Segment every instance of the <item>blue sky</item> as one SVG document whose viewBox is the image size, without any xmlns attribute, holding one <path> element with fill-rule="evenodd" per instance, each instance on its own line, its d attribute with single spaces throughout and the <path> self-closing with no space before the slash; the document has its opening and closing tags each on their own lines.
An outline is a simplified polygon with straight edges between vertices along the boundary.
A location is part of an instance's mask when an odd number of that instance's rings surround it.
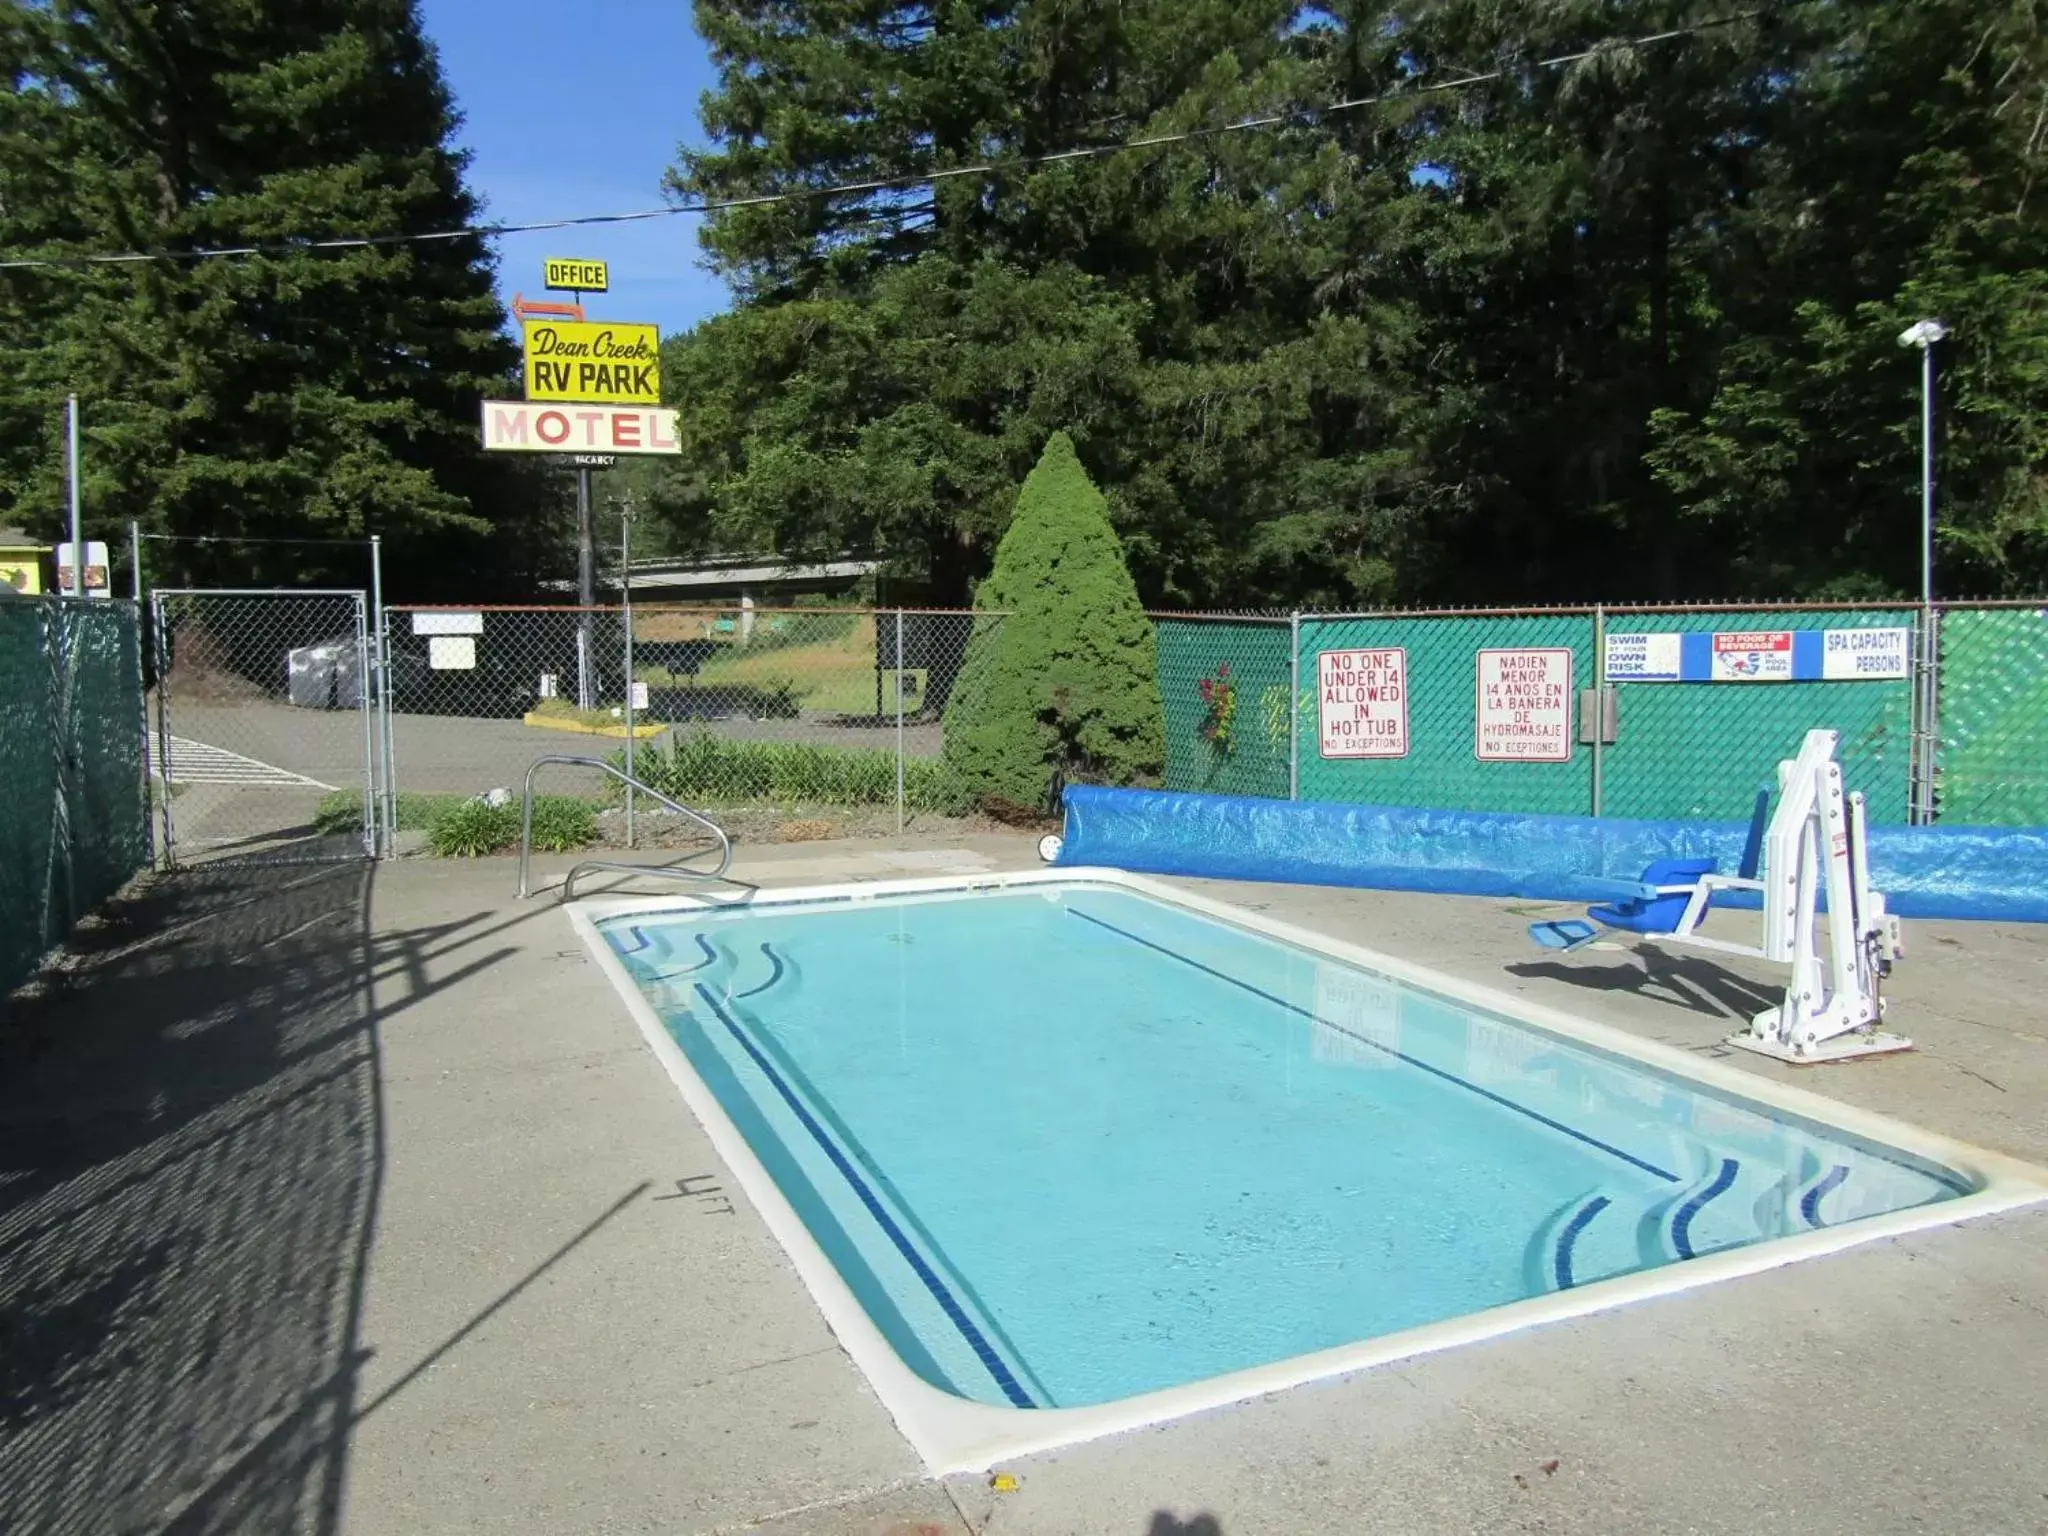
<svg viewBox="0 0 2048 1536">
<path fill-rule="evenodd" d="M 468 180 L 490 220 L 516 221 L 649 208 L 662 204 L 661 177 L 683 141 L 700 142 L 696 101 L 714 77 L 706 46 L 690 25 L 690 0 L 590 0 L 568 7 L 531 0 L 420 0 L 425 29 L 438 48 L 445 76 L 465 120 L 457 141 L 472 154 Z M 585 302 L 593 318 L 657 322 L 665 332 L 682 329 L 729 304 L 724 283 L 701 268 L 696 217 L 684 215 L 636 224 L 499 237 L 499 286 L 508 303 L 515 291 L 540 298 L 544 256 L 599 258 L 611 263 L 611 292 Z"/>
</svg>

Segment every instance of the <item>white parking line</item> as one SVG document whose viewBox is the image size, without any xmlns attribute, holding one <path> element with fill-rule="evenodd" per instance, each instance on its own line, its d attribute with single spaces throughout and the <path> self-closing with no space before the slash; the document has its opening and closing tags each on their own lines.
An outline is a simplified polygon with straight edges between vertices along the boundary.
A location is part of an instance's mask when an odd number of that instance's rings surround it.
<svg viewBox="0 0 2048 1536">
<path fill-rule="evenodd" d="M 228 750 L 172 734 L 169 738 L 169 777 L 174 783 L 225 784 L 251 787 L 306 787 L 330 792 L 334 786 Z M 157 777 L 163 777 L 161 765 L 153 769 Z"/>
</svg>

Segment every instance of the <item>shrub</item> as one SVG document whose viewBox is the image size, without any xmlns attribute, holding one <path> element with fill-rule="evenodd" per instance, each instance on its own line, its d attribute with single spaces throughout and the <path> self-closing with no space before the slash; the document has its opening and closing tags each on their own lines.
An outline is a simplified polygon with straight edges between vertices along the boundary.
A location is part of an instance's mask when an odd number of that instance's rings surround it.
<svg viewBox="0 0 2048 1536">
<path fill-rule="evenodd" d="M 440 857 L 476 857 L 497 852 L 511 845 L 519 837 L 518 811 L 511 806 L 495 807 L 479 800 L 465 800 L 444 809 L 429 825 L 427 841 L 432 853 Z"/>
<path fill-rule="evenodd" d="M 999 623 L 978 621 L 945 713 L 945 761 L 985 807 L 1033 807 L 1044 802 L 1056 768 L 1078 777 L 1128 785 L 1156 775 L 1163 758 L 1164 716 L 1157 683 L 1155 642 L 1103 501 L 1063 432 L 1054 434 L 1019 494 L 1016 512 L 974 601 L 977 611 L 1007 614 Z"/>
<path fill-rule="evenodd" d="M 535 850 L 554 853 L 569 852 L 586 846 L 596 838 L 596 808 L 588 801 L 566 796 L 540 796 L 535 799 L 532 826 L 532 845 Z"/>
<path fill-rule="evenodd" d="M 427 829 L 437 816 L 469 797 L 453 794 L 401 792 L 395 796 L 395 815 L 397 831 Z M 323 797 L 314 815 L 315 828 L 322 833 L 360 832 L 362 824 L 362 794 L 360 790 L 337 790 Z"/>
<path fill-rule="evenodd" d="M 895 803 L 897 758 L 888 750 L 819 746 L 797 743 L 733 741 L 700 731 L 636 753 L 635 772 L 642 782 L 685 805 L 773 802 L 850 806 Z M 973 799 L 941 760 L 911 758 L 904 763 L 904 795 L 907 808 L 957 816 L 970 808 Z M 623 766 L 622 752 L 611 759 Z"/>
</svg>

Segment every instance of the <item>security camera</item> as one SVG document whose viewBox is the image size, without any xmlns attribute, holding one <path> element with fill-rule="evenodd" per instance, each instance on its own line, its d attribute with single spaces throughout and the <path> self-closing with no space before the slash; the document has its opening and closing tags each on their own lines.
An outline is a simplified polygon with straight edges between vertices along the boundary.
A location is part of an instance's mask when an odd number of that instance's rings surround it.
<svg viewBox="0 0 2048 1536">
<path fill-rule="evenodd" d="M 1945 338 L 1949 332 L 1945 323 L 1937 319 L 1929 319 L 1918 322 L 1898 335 L 1898 343 L 1903 346 L 1917 346 L 1924 349 Z"/>
</svg>

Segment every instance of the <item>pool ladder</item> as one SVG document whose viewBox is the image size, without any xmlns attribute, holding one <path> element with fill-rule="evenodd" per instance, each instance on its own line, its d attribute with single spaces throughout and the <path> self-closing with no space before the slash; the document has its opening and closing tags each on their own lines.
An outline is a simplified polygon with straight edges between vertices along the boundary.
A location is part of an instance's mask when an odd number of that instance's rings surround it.
<svg viewBox="0 0 2048 1536">
<path fill-rule="evenodd" d="M 717 856 L 716 869 L 683 865 L 644 865 L 605 859 L 584 859 L 571 867 L 561 887 L 561 900 L 572 899 L 576 880 L 587 870 L 607 870 L 693 881 L 725 881 L 732 859 L 732 845 L 726 831 L 708 817 L 681 804 L 601 758 L 575 755 L 546 755 L 533 760 L 524 779 L 518 897 L 523 899 L 529 896 L 535 776 L 541 768 L 552 765 L 570 765 L 595 768 L 708 831 L 715 840 Z"/>
</svg>

